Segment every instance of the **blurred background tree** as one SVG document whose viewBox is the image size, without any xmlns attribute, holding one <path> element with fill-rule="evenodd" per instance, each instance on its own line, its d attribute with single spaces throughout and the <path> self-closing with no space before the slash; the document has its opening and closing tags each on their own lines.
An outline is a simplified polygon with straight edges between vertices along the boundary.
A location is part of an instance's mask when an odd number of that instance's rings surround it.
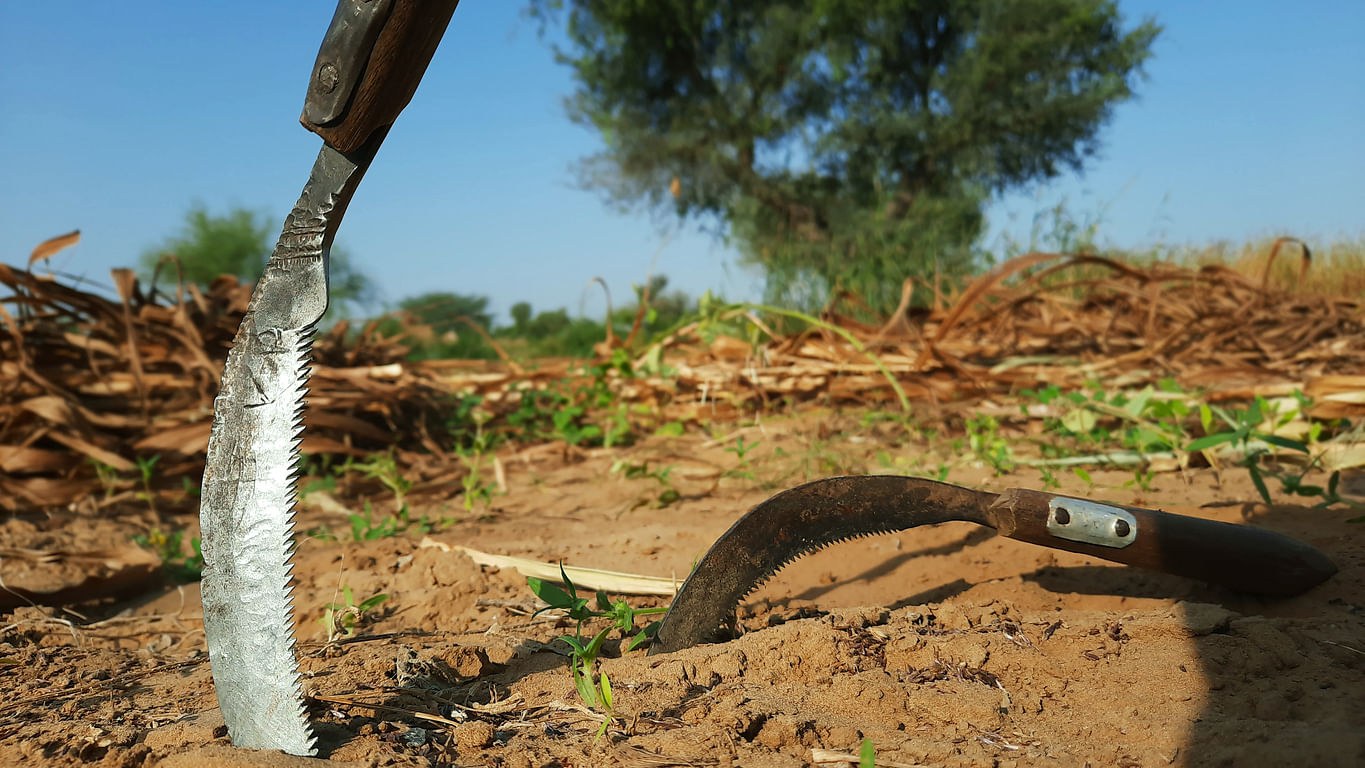
<svg viewBox="0 0 1365 768">
<path fill-rule="evenodd" d="M 412 348 L 409 359 L 492 359 L 497 355 L 483 336 L 471 324 L 476 325 L 486 332 L 492 327 L 492 317 L 489 308 L 490 300 L 488 296 L 459 294 L 447 292 L 430 292 L 399 301 L 399 310 L 382 319 L 379 331 L 391 336 L 403 329 Z"/>
<path fill-rule="evenodd" d="M 154 272 L 160 285 L 173 284 L 177 277 L 176 268 L 169 263 L 156 267 L 168 255 L 175 257 L 185 281 L 204 287 L 221 275 L 232 275 L 251 284 L 259 278 L 283 223 L 274 223 L 265 215 L 243 208 L 233 208 L 224 216 L 211 215 L 203 205 L 195 205 L 187 211 L 182 228 L 159 245 L 144 252 L 141 259 L 143 279 L 151 282 Z M 349 253 L 334 244 L 330 252 L 329 271 L 330 295 L 329 318 L 335 318 L 374 304 L 376 292 L 370 280 L 353 266 Z"/>
<path fill-rule="evenodd" d="M 1098 133 L 1118 104 L 1128 99 L 1160 28 L 1150 19 L 1126 30 L 1116 3 L 1106 0 L 755 0 L 739 3 L 722 0 L 530 0 L 530 15 L 545 26 L 563 21 L 567 41 L 555 54 L 572 69 L 578 87 L 567 103 L 571 119 L 599 130 L 607 148 L 580 164 L 581 181 L 623 208 L 640 207 L 713 226 L 739 248 L 743 259 L 765 269 L 769 299 L 810 307 L 824 302 L 835 287 L 852 290 L 878 312 L 895 308 L 903 278 L 963 275 L 973 264 L 972 244 L 983 231 L 982 205 L 996 192 L 1082 168 L 1099 147 Z"/>
</svg>

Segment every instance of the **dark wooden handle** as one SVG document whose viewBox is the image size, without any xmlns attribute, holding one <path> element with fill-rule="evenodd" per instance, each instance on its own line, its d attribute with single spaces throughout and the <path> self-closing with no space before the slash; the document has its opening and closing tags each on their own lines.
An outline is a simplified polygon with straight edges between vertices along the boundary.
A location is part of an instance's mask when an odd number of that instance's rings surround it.
<svg viewBox="0 0 1365 768">
<path fill-rule="evenodd" d="M 361 79 L 340 118 L 325 125 L 312 124 L 305 115 L 300 119 L 304 127 L 320 136 L 332 147 L 344 153 L 352 152 L 367 142 L 376 131 L 392 124 L 411 99 L 447 27 L 459 0 L 395 0 L 394 5 L 375 42 Z"/>
<path fill-rule="evenodd" d="M 1247 525 L 1233 524 L 1121 505 L 1108 505 L 1128 512 L 1136 521 L 1136 533 L 1128 546 L 1117 548 L 1061 538 L 1048 530 L 1049 504 L 1054 498 L 1069 498 L 1031 490 L 1011 489 L 1001 494 L 988 511 L 1000 534 L 1023 541 L 1209 582 L 1243 592 L 1279 596 L 1295 595 L 1317 585 L 1337 571 L 1335 565 L 1317 549 L 1285 535 Z"/>
</svg>

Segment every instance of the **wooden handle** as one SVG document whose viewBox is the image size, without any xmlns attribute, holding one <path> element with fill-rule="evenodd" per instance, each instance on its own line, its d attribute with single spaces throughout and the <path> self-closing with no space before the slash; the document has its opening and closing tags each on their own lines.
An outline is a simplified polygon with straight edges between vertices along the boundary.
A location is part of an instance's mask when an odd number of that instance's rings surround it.
<svg viewBox="0 0 1365 768">
<path fill-rule="evenodd" d="M 459 0 L 394 0 L 394 5 L 372 48 L 362 76 L 346 108 L 338 119 L 323 125 L 310 122 L 306 114 L 300 118 L 302 124 L 340 152 L 349 153 L 363 145 L 379 130 L 392 124 L 411 99 L 447 27 Z"/>
<path fill-rule="evenodd" d="M 1078 522 L 1065 512 L 1061 514 L 1068 524 L 1059 526 L 1052 500 L 1073 501 L 1080 505 L 1097 506 L 1094 502 L 1023 489 L 1010 489 L 1001 494 L 988 511 L 1000 534 L 1023 541 L 1209 582 L 1243 592 L 1279 596 L 1295 595 L 1317 585 L 1337 571 L 1335 565 L 1317 549 L 1288 536 L 1247 525 L 1232 524 L 1135 507 L 1106 504 L 1102 506 L 1125 512 L 1135 521 L 1131 532 L 1126 521 L 1117 527 L 1132 542 L 1119 548 L 1065 538 L 1057 533 L 1074 536 L 1074 532 L 1065 530 Z M 1053 531 L 1048 528 L 1049 518 L 1053 518 Z"/>
</svg>

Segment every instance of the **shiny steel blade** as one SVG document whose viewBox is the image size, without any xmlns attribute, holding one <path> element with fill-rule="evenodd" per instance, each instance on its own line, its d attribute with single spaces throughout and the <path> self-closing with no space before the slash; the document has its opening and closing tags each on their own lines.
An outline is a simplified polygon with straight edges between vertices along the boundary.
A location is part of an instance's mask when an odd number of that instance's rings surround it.
<svg viewBox="0 0 1365 768">
<path fill-rule="evenodd" d="M 383 130 L 367 146 L 348 156 L 324 145 L 299 200 L 285 222 L 281 236 L 257 284 L 227 360 L 214 411 L 201 494 L 204 624 L 216 693 L 232 742 L 239 747 L 282 750 L 295 755 L 315 755 L 314 738 L 305 716 L 294 646 L 291 576 L 293 511 L 297 500 L 296 481 L 310 350 L 317 326 L 328 305 L 327 269 L 330 245 L 349 200 L 382 139 Z"/>
</svg>

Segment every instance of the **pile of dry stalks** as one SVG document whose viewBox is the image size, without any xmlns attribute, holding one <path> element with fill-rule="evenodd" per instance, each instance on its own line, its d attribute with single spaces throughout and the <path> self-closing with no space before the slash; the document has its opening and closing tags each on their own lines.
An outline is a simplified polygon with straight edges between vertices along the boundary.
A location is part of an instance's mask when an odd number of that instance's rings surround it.
<svg viewBox="0 0 1365 768">
<path fill-rule="evenodd" d="M 1361 408 L 1365 364 L 1364 308 L 1360 300 L 1278 292 L 1225 268 L 1137 267 L 1093 256 L 1031 254 L 1008 262 L 977 279 L 951 302 L 936 294 L 930 308 L 915 308 L 908 280 L 901 307 L 882 325 L 863 324 L 839 312 L 853 296 L 831 305 L 817 324 L 789 337 L 773 333 L 753 308 L 734 308 L 732 315 L 763 331 L 757 344 L 722 335 L 703 344 L 704 322 L 686 326 L 638 356 L 637 371 L 668 367 L 668 375 L 616 376 L 610 384 L 626 400 L 650 405 L 661 419 L 724 419 L 780 401 L 810 401 L 960 409 L 1027 387 L 1052 384 L 1070 388 L 1094 379 L 1131 387 L 1173 376 L 1185 386 L 1210 388 L 1217 398 L 1286 393 L 1298 387 L 1318 399 L 1316 416 L 1345 416 Z M 205 291 L 185 284 L 171 298 L 143 290 L 129 269 L 112 271 L 117 301 L 54 279 L 0 264 L 0 384 L 0 509 L 51 509 L 91 499 L 114 476 L 136 475 L 139 459 L 159 455 L 158 476 L 198 476 L 210 428 L 212 405 L 223 361 L 249 299 L 250 286 L 222 277 Z M 449 449 L 447 430 L 459 395 L 479 394 L 494 414 L 512 410 L 525 388 L 544 387 L 573 373 L 570 361 L 544 361 L 531 373 L 514 363 L 404 362 L 406 347 L 377 333 L 373 323 L 350 342 L 341 323 L 317 343 L 304 452 L 361 454 L 390 449 L 445 457 Z M 39 246 L 29 266 L 75 240 L 75 233 Z"/>
</svg>

